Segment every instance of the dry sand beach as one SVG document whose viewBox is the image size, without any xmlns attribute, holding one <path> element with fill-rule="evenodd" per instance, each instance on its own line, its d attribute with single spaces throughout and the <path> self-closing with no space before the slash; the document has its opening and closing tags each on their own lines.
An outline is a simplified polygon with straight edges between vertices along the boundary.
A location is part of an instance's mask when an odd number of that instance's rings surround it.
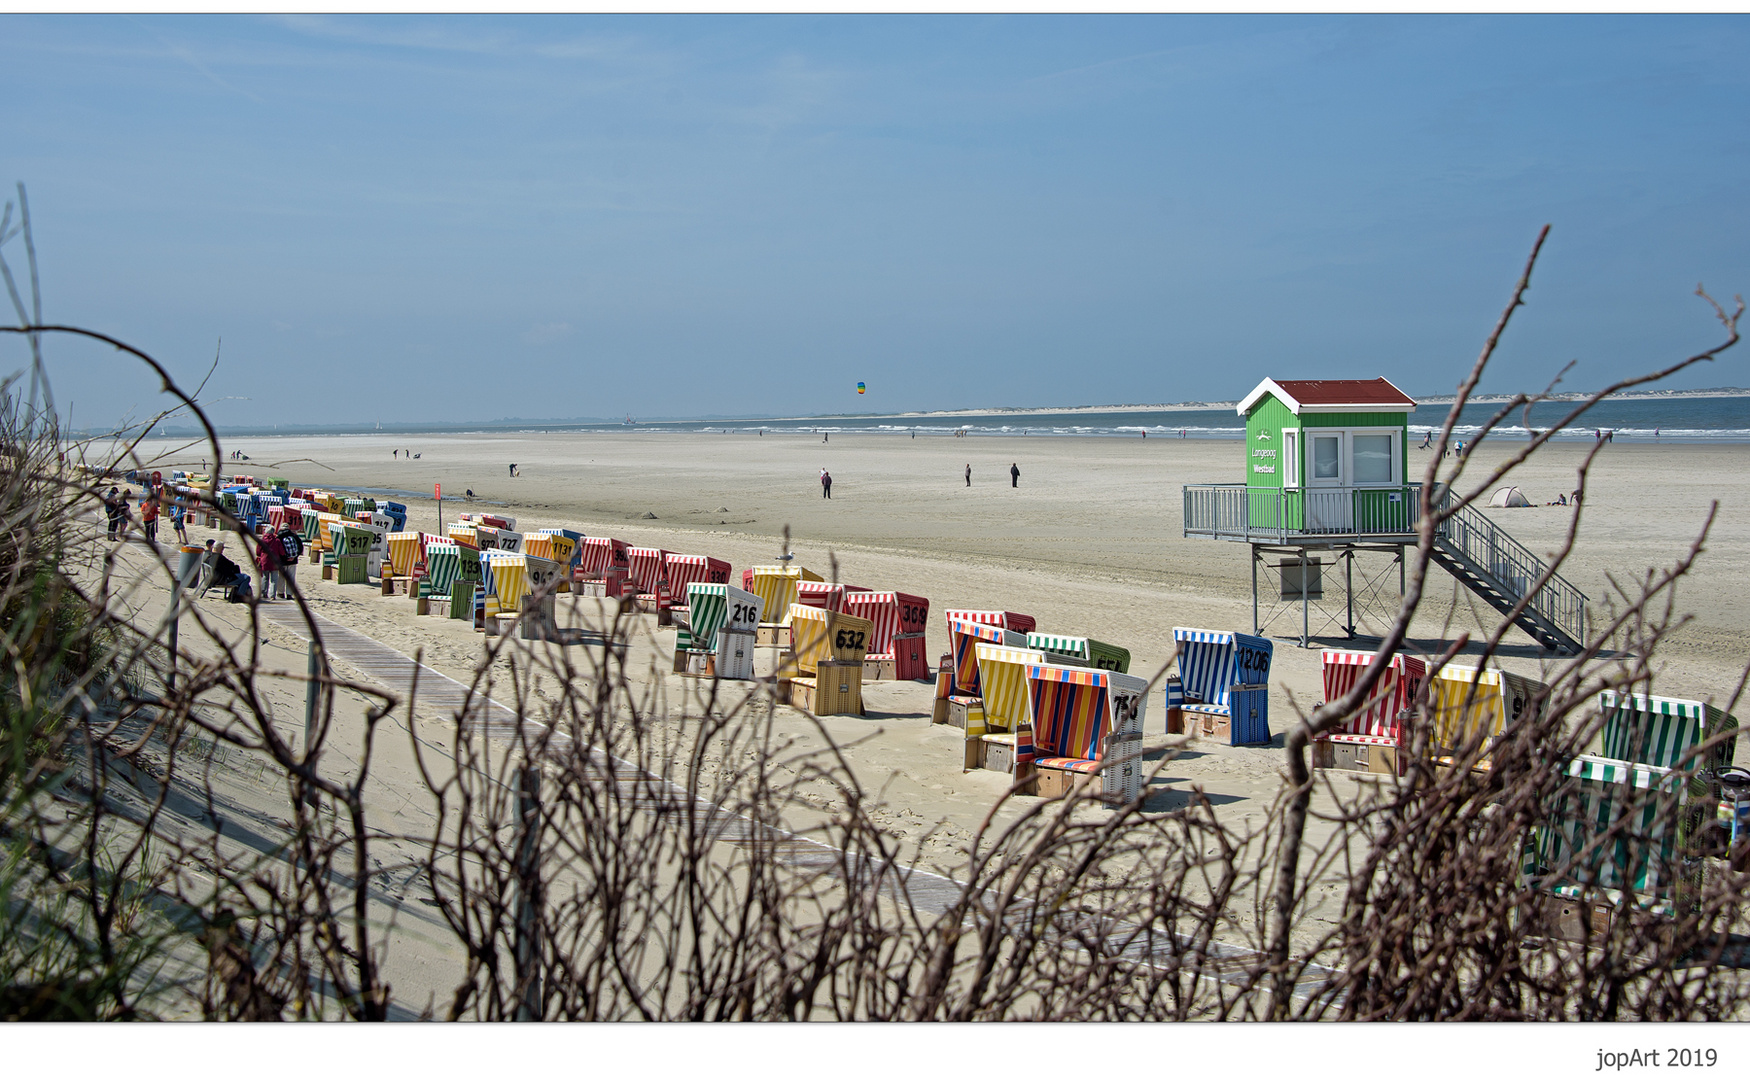
<svg viewBox="0 0 1750 1080">
<path fill-rule="evenodd" d="M 1170 658 L 1174 625 L 1250 630 L 1251 614 L 1246 545 L 1181 537 L 1182 484 L 1229 481 L 1238 474 L 1239 443 L 1221 441 L 1093 438 L 918 439 L 847 435 L 822 444 L 810 436 L 623 433 L 500 436 L 296 437 L 235 440 L 252 461 L 229 467 L 328 486 L 427 494 L 408 498 L 410 526 L 437 532 L 436 482 L 451 496 L 473 488 L 474 504 L 445 498 L 446 521 L 464 509 L 503 509 L 525 528 L 560 527 L 729 560 L 736 569 L 774 560 L 787 524 L 798 562 L 826 575 L 834 557 L 843 582 L 922 594 L 931 602 L 929 656 L 947 648 L 942 611 L 951 608 L 996 608 L 1029 613 L 1051 632 L 1091 635 L 1131 649 L 1133 672 L 1151 677 Z M 1741 600 L 1750 590 L 1750 445 L 1618 445 L 1607 446 L 1593 468 L 1580 536 L 1565 575 L 1602 610 L 1618 586 L 1683 557 L 1718 499 L 1718 515 L 1694 575 L 1678 589 L 1679 610 L 1693 614 L 1663 657 L 1658 692 L 1726 701 L 1742 676 L 1750 624 Z M 422 648 L 439 668 L 462 676 L 481 656 L 481 638 L 458 622 L 413 615 L 407 602 L 321 582 L 309 571 L 300 578 L 319 611 L 410 654 Z M 876 683 L 869 692 L 870 721 L 833 721 L 856 733 L 891 724 L 913 748 L 890 759 L 889 769 L 914 779 L 944 771 L 943 792 L 975 792 L 979 804 L 999 789 L 996 776 L 960 775 L 928 728 L 932 692 L 916 684 Z M 1265 630 L 1279 639 L 1272 674 L 1272 730 L 1322 697 L 1318 648 L 1297 647 L 1298 610 L 1289 610 Z M 1427 651 L 1492 621 L 1493 613 L 1435 567 L 1413 639 Z M 1552 444 L 1512 478 L 1538 504 L 1572 489 L 1585 447 Z M 1540 506 L 1485 511 L 1536 553 L 1550 553 L 1561 541 L 1573 510 Z M 1273 786 L 1279 756 L 1274 749 L 1217 748 L 1209 766 Z M 1504 665 L 1532 674 L 1551 661 L 1515 629 L 1507 636 Z M 1468 474 L 1481 479 L 1512 447 L 1484 443 Z M 1376 556 L 1368 572 L 1384 574 L 1386 603 L 1396 603 L 1395 574 Z M 834 474 L 833 498 L 822 499 L 816 476 L 823 465 Z M 914 808 L 932 821 L 947 814 L 921 795 Z M 1149 731 L 1163 731 L 1159 693 L 1150 704 Z M 200 460 L 165 446 L 162 466 Z M 1390 612 L 1377 603 L 1362 624 L 1378 629 Z M 1319 638 L 1326 646 L 1343 643 L 1334 623 Z M 1412 451 L 1412 472 L 1425 468 L 1428 453 Z M 404 447 L 422 454 L 418 461 L 390 455 Z M 1018 488 L 1008 483 L 1011 462 L 1022 469 Z M 1224 781 L 1197 777 L 1214 792 Z"/>
<path fill-rule="evenodd" d="M 446 520 L 465 509 L 504 509 L 524 527 L 565 527 L 729 560 L 736 569 L 773 560 L 788 524 L 799 563 L 825 574 L 834 555 L 846 583 L 916 592 L 931 601 L 930 655 L 946 647 L 941 610 L 982 606 L 1027 612 L 1056 632 L 1089 634 L 1131 648 L 1135 672 L 1151 674 L 1168 658 L 1173 625 L 1250 629 L 1250 589 L 1245 545 L 1181 537 L 1182 484 L 1233 481 L 1240 475 L 1240 444 L 1223 441 L 1097 438 L 956 439 L 844 434 L 825 444 L 808 435 L 615 432 L 581 434 L 270 437 L 229 440 L 252 459 L 230 470 L 292 476 L 295 483 L 391 491 L 410 506 L 410 527 L 437 530 L 433 483 L 444 485 Z M 1617 588 L 1684 555 L 1717 499 L 1720 509 L 1696 572 L 1678 591 L 1679 609 L 1694 616 L 1667 652 L 1665 693 L 1725 699 L 1741 675 L 1750 535 L 1750 444 L 1606 446 L 1592 471 L 1580 537 L 1564 574 L 1602 610 Z M 1414 635 L 1427 647 L 1479 625 L 1471 598 L 1436 568 Z M 1574 488 L 1585 446 L 1552 443 L 1510 479 L 1541 505 Z M 1535 553 L 1548 553 L 1560 543 L 1572 510 L 1540 506 L 1485 511 Z M 1272 710 L 1318 697 L 1318 653 L 1284 641 L 1277 650 Z M 1477 483 L 1514 447 L 1484 443 L 1466 475 Z M 1513 631 L 1506 663 L 1534 671 L 1539 663 L 1533 642 Z M 200 453 L 153 447 L 161 462 L 200 466 Z M 1297 634 L 1297 612 L 1266 628 L 1275 637 Z M 834 476 L 833 498 L 824 501 L 816 477 L 823 466 Z M 409 620 L 402 632 L 437 633 L 428 620 Z M 1427 465 L 1427 452 L 1411 450 L 1411 477 Z M 400 447 L 422 454 L 418 461 L 390 456 Z M 1011 462 L 1021 469 L 1019 488 L 1008 485 Z M 472 506 L 454 498 L 471 487 L 478 498 Z M 1366 620 L 1377 628 L 1386 609 L 1376 606 Z M 1328 645 L 1341 637 L 1334 625 L 1322 635 Z"/>
<path fill-rule="evenodd" d="M 226 471 L 290 476 L 296 484 L 409 493 L 410 527 L 438 530 L 433 482 L 450 495 L 474 488 L 474 503 L 445 498 L 445 521 L 461 510 L 502 509 L 523 528 L 560 527 L 729 560 L 736 569 L 773 560 L 788 524 L 799 563 L 826 575 L 834 557 L 842 581 L 921 594 L 931 600 L 930 657 L 946 648 L 942 611 L 964 606 L 1032 613 L 1044 631 L 1095 636 L 1132 650 L 1132 672 L 1151 677 L 1169 659 L 1174 625 L 1250 630 L 1249 580 L 1245 545 L 1181 538 L 1181 484 L 1230 481 L 1238 474 L 1238 442 L 1085 438 L 922 439 L 845 435 L 824 444 L 809 436 L 617 433 L 548 435 L 253 438 L 225 443 L 250 455 Z M 1677 600 L 1694 617 L 1662 657 L 1656 692 L 1726 702 L 1743 674 L 1750 511 L 1750 446 L 1606 446 L 1591 476 L 1582 532 L 1566 576 L 1602 607 L 1614 587 L 1684 556 L 1716 498 L 1721 504 L 1707 549 Z M 867 715 L 821 721 L 866 790 L 881 793 L 877 820 L 926 864 L 952 870 L 972 833 L 1007 787 L 1000 774 L 961 770 L 958 731 L 930 724 L 933 690 L 922 683 L 877 682 L 866 686 Z M 1146 806 L 1153 813 L 1183 807 L 1198 787 L 1222 813 L 1261 813 L 1278 791 L 1283 726 L 1321 697 L 1318 644 L 1342 644 L 1332 627 L 1308 650 L 1297 647 L 1298 611 L 1267 629 L 1277 640 L 1270 703 L 1273 746 L 1247 748 L 1195 743 L 1155 779 Z M 487 641 L 462 622 L 415 614 L 409 600 L 325 581 L 306 563 L 299 578 L 314 611 L 466 683 L 485 652 Z M 1431 651 L 1491 614 L 1436 568 L 1415 632 L 1415 645 Z M 698 682 L 667 674 L 674 637 L 645 616 L 629 664 L 672 702 L 697 689 Z M 416 928 L 429 913 L 411 904 L 401 916 L 412 934 L 389 968 L 403 989 L 447 986 L 443 946 L 427 951 Z M 418 832 L 417 810 L 396 787 L 418 779 L 404 742 L 385 740 L 376 780 L 380 804 L 397 825 Z M 1553 445 L 1514 479 L 1539 504 L 1572 489 L 1583 448 Z M 1558 545 L 1573 510 L 1541 506 L 1486 511 L 1535 552 Z M 262 641 L 270 666 L 300 672 L 303 642 L 291 629 L 270 625 Z M 1513 630 L 1502 663 L 1529 674 L 1548 663 L 1530 640 Z M 1145 717 L 1149 757 L 1159 759 L 1168 744 L 1158 690 Z M 200 454 L 167 446 L 141 448 L 156 468 L 200 467 Z M 301 714 L 301 689 L 289 680 L 273 709 L 293 726 Z M 246 611 L 215 602 L 205 604 L 205 615 L 241 633 Z M 807 743 L 815 730 L 801 714 L 778 709 L 786 734 Z M 1470 472 L 1480 478 L 1510 447 L 1485 445 Z M 594 601 L 566 601 L 561 618 L 593 618 Z M 425 715 L 419 737 L 441 748 L 444 725 Z M 816 476 L 823 465 L 834 473 L 833 498 L 822 499 Z M 1008 484 L 1011 461 L 1022 470 L 1018 488 Z M 394 449 L 416 450 L 418 461 L 390 456 Z M 1412 452 L 1412 471 L 1426 466 L 1427 454 Z"/>
</svg>

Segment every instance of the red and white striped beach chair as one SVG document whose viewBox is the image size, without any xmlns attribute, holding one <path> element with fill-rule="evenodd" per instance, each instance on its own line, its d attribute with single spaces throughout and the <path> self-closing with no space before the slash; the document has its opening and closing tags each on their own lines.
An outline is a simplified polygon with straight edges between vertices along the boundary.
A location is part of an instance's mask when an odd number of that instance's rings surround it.
<svg viewBox="0 0 1750 1080">
<path fill-rule="evenodd" d="M 1422 660 L 1399 653 L 1392 657 L 1363 709 L 1345 720 L 1340 728 L 1317 737 L 1314 742 L 1314 766 L 1402 774 L 1406 768 L 1410 737 L 1407 721 L 1426 675 L 1426 665 Z M 1373 658 L 1373 654 L 1329 649 L 1322 651 L 1325 702 L 1336 701 L 1352 690 Z"/>
</svg>

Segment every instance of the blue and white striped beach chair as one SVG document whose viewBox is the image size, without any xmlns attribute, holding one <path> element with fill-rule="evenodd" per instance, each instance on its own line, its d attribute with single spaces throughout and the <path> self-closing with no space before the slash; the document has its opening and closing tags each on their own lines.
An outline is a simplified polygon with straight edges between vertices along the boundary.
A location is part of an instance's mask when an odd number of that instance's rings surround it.
<svg viewBox="0 0 1750 1080">
<path fill-rule="evenodd" d="M 1268 679 L 1274 644 L 1265 638 L 1237 633 L 1175 627 L 1173 633 L 1177 651 L 1180 703 L 1174 704 L 1174 686 L 1168 685 L 1168 708 L 1179 708 L 1184 714 L 1225 718 L 1229 721 L 1230 745 L 1253 745 L 1267 743 L 1271 738 L 1268 722 Z"/>
</svg>

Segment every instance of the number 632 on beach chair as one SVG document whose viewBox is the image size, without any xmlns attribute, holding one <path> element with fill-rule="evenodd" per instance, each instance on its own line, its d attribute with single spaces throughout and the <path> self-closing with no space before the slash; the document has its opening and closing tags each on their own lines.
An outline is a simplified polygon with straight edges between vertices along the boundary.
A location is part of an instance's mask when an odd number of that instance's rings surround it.
<svg viewBox="0 0 1750 1080">
<path fill-rule="evenodd" d="M 1268 721 L 1268 679 L 1274 644 L 1266 638 L 1238 633 L 1175 627 L 1173 633 L 1177 650 L 1178 680 L 1168 684 L 1168 732 L 1227 737 L 1231 746 L 1267 744 L 1271 737 Z"/>
</svg>

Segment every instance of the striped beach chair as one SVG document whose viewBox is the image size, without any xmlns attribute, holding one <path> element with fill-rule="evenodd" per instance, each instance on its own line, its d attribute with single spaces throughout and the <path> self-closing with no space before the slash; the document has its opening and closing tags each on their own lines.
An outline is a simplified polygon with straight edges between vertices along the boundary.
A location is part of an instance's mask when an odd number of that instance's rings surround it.
<svg viewBox="0 0 1750 1080">
<path fill-rule="evenodd" d="M 334 557 L 339 550 L 337 539 L 340 534 L 334 530 L 344 526 L 344 520 L 339 514 L 318 512 L 317 550 L 324 553 L 323 563 L 332 565 Z"/>
<path fill-rule="evenodd" d="M 1044 650 L 1071 658 L 1076 665 L 1127 673 L 1131 658 L 1128 650 L 1089 638 L 1047 634 L 1032 632 L 1027 635 L 1030 647 Z"/>
<path fill-rule="evenodd" d="M 336 555 L 335 564 L 337 568 L 336 580 L 338 584 L 365 584 L 370 576 L 372 546 L 376 537 L 368 527 L 353 523 L 335 522 L 330 527 L 331 542 Z"/>
<path fill-rule="evenodd" d="M 1169 687 L 1169 707 L 1175 696 L 1182 702 L 1178 707 L 1189 722 L 1193 717 L 1208 730 L 1215 731 L 1221 721 L 1227 724 L 1231 746 L 1267 744 L 1271 737 L 1268 722 L 1268 679 L 1274 644 L 1266 638 L 1237 633 L 1177 627 L 1172 630 L 1177 651 L 1178 687 Z"/>
<path fill-rule="evenodd" d="M 796 602 L 807 606 L 825 610 L 846 610 L 846 598 L 852 594 L 866 593 L 871 591 L 859 586 L 819 581 L 810 581 L 805 579 L 798 582 Z"/>
<path fill-rule="evenodd" d="M 669 553 L 659 548 L 633 547 L 629 549 L 630 561 L 630 587 L 640 600 L 655 600 L 658 582 L 663 580 L 664 560 Z"/>
<path fill-rule="evenodd" d="M 536 556 L 540 558 L 553 559 L 554 550 L 552 542 L 553 534 L 542 531 L 525 534 L 523 542 L 523 553 Z"/>
<path fill-rule="evenodd" d="M 455 544 L 457 556 L 456 575 L 450 586 L 450 600 L 449 617 L 455 619 L 473 619 L 476 593 L 484 594 L 484 576 L 482 555 L 477 549 Z"/>
<path fill-rule="evenodd" d="M 486 578 L 488 596 L 497 596 L 499 612 L 515 612 L 520 610 L 523 599 L 530 591 L 527 557 L 519 553 L 500 551 L 486 551 L 481 553 L 483 574 Z"/>
<path fill-rule="evenodd" d="M 311 554 L 312 558 L 319 552 L 320 546 L 318 538 L 322 532 L 322 525 L 323 515 L 314 509 L 301 514 L 299 533 L 305 547 Z"/>
<path fill-rule="evenodd" d="M 663 576 L 668 583 L 667 592 L 671 605 L 685 605 L 689 594 L 689 587 L 694 583 L 717 584 L 727 584 L 731 568 L 728 562 L 706 556 L 692 556 L 669 552 L 663 555 Z"/>
<path fill-rule="evenodd" d="M 399 578 L 409 578 L 413 576 L 415 565 L 425 562 L 425 535 L 416 531 L 404 531 L 385 534 L 389 567 L 392 575 Z"/>
<path fill-rule="evenodd" d="M 1736 718 L 1702 701 L 1606 690 L 1600 692 L 1598 706 L 1605 719 L 1600 736 L 1602 757 L 1683 770 L 1698 775 L 1732 764 L 1735 740 L 1727 738 L 1698 754 L 1697 748 L 1714 737 L 1737 727 Z"/>
<path fill-rule="evenodd" d="M 628 570 L 630 566 L 630 547 L 623 541 L 607 537 L 586 537 L 580 542 L 577 573 L 580 580 L 596 581 L 603 580 L 608 569 Z"/>
<path fill-rule="evenodd" d="M 805 677 L 814 675 L 820 662 L 826 660 L 861 666 L 866 656 L 867 644 L 872 626 L 869 620 L 841 612 L 829 611 L 793 603 L 787 619 L 792 628 L 791 651 L 780 664 L 779 678 Z"/>
<path fill-rule="evenodd" d="M 979 641 L 973 645 L 979 674 L 979 686 L 987 729 L 1014 733 L 1029 724 L 1028 685 L 1028 668 L 1045 663 L 1046 654 L 1039 650 L 1000 645 Z"/>
<path fill-rule="evenodd" d="M 955 620 L 993 625 L 1024 635 L 1036 629 L 1036 621 L 1032 616 L 1004 611 L 980 610 L 960 610 L 952 609 L 945 612 L 945 618 L 951 622 Z"/>
<path fill-rule="evenodd" d="M 449 539 L 460 546 L 471 548 L 478 550 L 480 546 L 478 535 L 473 524 L 451 524 L 447 530 Z"/>
<path fill-rule="evenodd" d="M 1428 683 L 1431 717 L 1434 725 L 1433 746 L 1437 764 L 1454 765 L 1459 756 L 1482 751 L 1470 768 L 1481 773 L 1491 769 L 1489 749 L 1504 736 L 1509 725 L 1534 715 L 1545 686 L 1539 681 L 1494 667 L 1478 667 L 1448 663 L 1432 675 Z"/>
<path fill-rule="evenodd" d="M 564 566 L 563 577 L 558 591 L 569 592 L 569 584 L 575 575 L 579 559 L 579 545 L 583 537 L 578 533 L 561 529 L 545 529 L 538 532 L 525 534 L 523 545 L 525 553 L 552 560 Z"/>
<path fill-rule="evenodd" d="M 1025 649 L 1027 641 L 1025 634 L 987 623 L 948 619 L 950 645 L 953 659 L 953 681 L 949 691 L 951 696 L 977 698 L 981 696 L 976 645 L 981 642 Z"/>
<path fill-rule="evenodd" d="M 1407 722 L 1426 675 L 1426 664 L 1419 659 L 1400 653 L 1394 655 L 1374 688 L 1372 697 L 1359 712 L 1345 719 L 1340 727 L 1317 736 L 1314 741 L 1347 746 L 1382 747 L 1390 750 L 1395 772 L 1402 775 L 1407 763 L 1406 754 L 1411 742 Z M 1324 702 L 1335 701 L 1351 691 L 1374 658 L 1371 653 L 1327 649 L 1322 651 Z"/>
<path fill-rule="evenodd" d="M 491 525 L 477 524 L 475 528 L 475 534 L 478 545 L 483 551 L 488 550 L 520 554 L 523 537 L 521 533 Z"/>
<path fill-rule="evenodd" d="M 1147 680 L 1121 673 L 1075 666 L 1033 665 L 1026 671 L 1035 771 L 1100 774 L 1103 797 L 1127 802 L 1137 797 L 1141 789 L 1143 724 L 1146 705 Z"/>
<path fill-rule="evenodd" d="M 1682 857 L 1692 831 L 1700 822 L 1702 800 L 1692 797 L 1684 773 L 1657 766 L 1582 754 L 1569 761 L 1566 781 L 1546 806 L 1546 816 L 1529 846 L 1526 876 L 1531 886 L 1570 899 L 1602 901 L 1610 907 L 1621 907 L 1625 901 L 1665 915 L 1700 886 L 1700 864 Z"/>
<path fill-rule="evenodd" d="M 817 581 L 817 576 L 808 573 L 804 568 L 788 566 L 753 566 L 743 572 L 743 589 L 760 597 L 765 617 L 775 623 L 785 618 L 791 604 L 796 602 L 798 586 L 805 574 Z"/>
<path fill-rule="evenodd" d="M 757 629 L 762 613 L 761 601 L 757 596 L 731 585 L 694 582 L 688 586 L 686 597 L 689 617 L 686 630 L 690 638 L 690 647 L 716 653 L 719 649 L 720 631 L 737 631 L 751 634 Z"/>
<path fill-rule="evenodd" d="M 853 592 L 844 597 L 844 610 L 870 620 L 874 626 L 868 657 L 869 661 L 892 661 L 893 677 L 900 680 L 927 679 L 931 673 L 925 643 L 929 604 L 928 599 L 899 592 Z"/>
<path fill-rule="evenodd" d="M 460 566 L 460 546 L 446 540 L 432 540 L 427 542 L 425 551 L 426 573 L 419 586 L 418 593 L 420 597 L 447 601 L 453 584 L 457 578 Z"/>
</svg>

